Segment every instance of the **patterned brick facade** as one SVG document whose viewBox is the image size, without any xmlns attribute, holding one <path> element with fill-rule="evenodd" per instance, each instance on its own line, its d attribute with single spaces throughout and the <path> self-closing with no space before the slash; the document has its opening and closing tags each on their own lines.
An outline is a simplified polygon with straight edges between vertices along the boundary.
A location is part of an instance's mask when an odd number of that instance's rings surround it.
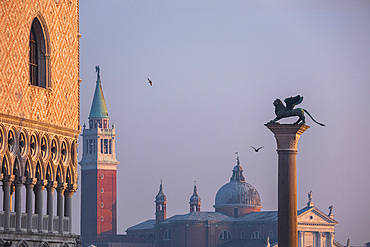
<svg viewBox="0 0 370 247">
<path fill-rule="evenodd" d="M 76 236 L 71 233 L 72 209 L 72 197 L 77 188 L 77 139 L 80 132 L 79 117 L 79 93 L 80 88 L 79 61 L 79 0 L 9 0 L 0 2 L 0 151 L 1 173 L 0 178 L 4 187 L 3 196 L 6 203 L 15 193 L 15 205 L 5 203 L 1 215 L 0 232 L 4 230 L 3 238 L 16 240 L 19 232 L 27 230 L 29 234 L 22 233 L 22 243 L 12 242 L 21 246 L 41 246 L 43 241 L 48 246 L 59 246 L 64 243 L 74 247 Z M 31 85 L 31 51 L 32 31 L 36 22 L 41 26 L 38 32 L 43 43 L 41 60 L 46 66 L 40 70 L 45 78 L 46 85 Z M 53 206 L 54 197 L 58 198 L 57 208 Z M 26 212 L 21 212 L 22 204 L 26 204 Z M 26 195 L 22 195 L 22 186 L 26 187 Z M 47 205 L 46 213 L 43 208 L 44 201 Z"/>
<path fill-rule="evenodd" d="M 0 113 L 24 119 L 37 121 L 39 123 L 49 124 L 77 131 L 79 127 L 79 39 L 78 0 L 62 0 L 57 3 L 52 0 L 8 0 L 0 2 L 0 11 L 2 20 L 0 24 L 1 35 L 0 42 Z M 30 28 L 35 17 L 39 17 L 45 23 L 45 36 L 48 37 L 48 42 L 50 54 L 51 72 L 50 70 L 51 83 L 50 87 L 45 88 L 30 86 L 29 77 L 29 44 Z"/>
</svg>

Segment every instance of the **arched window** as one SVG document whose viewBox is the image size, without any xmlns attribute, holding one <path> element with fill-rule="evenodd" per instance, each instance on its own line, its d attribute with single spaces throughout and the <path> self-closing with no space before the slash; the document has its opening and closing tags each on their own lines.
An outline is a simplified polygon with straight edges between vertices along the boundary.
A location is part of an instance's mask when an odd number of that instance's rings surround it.
<svg viewBox="0 0 370 247">
<path fill-rule="evenodd" d="M 168 229 L 164 232 L 163 239 L 163 240 L 168 241 L 171 239 L 171 231 L 172 230 Z"/>
<path fill-rule="evenodd" d="M 50 62 L 49 57 L 47 39 L 47 33 L 40 21 L 39 18 L 34 18 L 31 28 L 30 35 L 29 43 L 30 47 L 29 55 L 30 73 L 30 84 L 35 86 L 44 87 L 44 88 L 49 87 Z"/>
<path fill-rule="evenodd" d="M 260 233 L 261 232 L 256 231 L 252 233 L 251 238 L 252 239 L 260 239 L 262 237 Z"/>
<path fill-rule="evenodd" d="M 228 240 L 232 238 L 231 234 L 230 232 L 225 230 L 226 231 L 223 231 L 220 233 L 219 238 L 221 240 Z"/>
</svg>

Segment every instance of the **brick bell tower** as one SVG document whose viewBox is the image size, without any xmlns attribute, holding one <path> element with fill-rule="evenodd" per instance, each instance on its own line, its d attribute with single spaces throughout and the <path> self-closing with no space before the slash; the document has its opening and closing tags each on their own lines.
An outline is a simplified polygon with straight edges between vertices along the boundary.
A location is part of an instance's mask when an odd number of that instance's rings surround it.
<svg viewBox="0 0 370 247">
<path fill-rule="evenodd" d="M 117 234 L 117 216 L 116 193 L 116 170 L 119 163 L 116 159 L 115 148 L 115 130 L 113 125 L 109 129 L 109 117 L 102 89 L 100 78 L 100 69 L 98 65 L 96 68 L 97 76 L 96 87 L 89 117 L 89 123 L 88 127 L 84 124 L 82 133 L 83 141 L 83 151 L 82 158 L 80 162 L 81 168 L 81 236 L 84 243 L 90 243 L 103 236 Z"/>
</svg>

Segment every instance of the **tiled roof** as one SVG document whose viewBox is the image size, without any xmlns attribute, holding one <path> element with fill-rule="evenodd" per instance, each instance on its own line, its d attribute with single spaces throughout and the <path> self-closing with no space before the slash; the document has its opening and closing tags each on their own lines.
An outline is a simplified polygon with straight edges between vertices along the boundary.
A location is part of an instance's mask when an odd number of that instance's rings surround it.
<svg viewBox="0 0 370 247">
<path fill-rule="evenodd" d="M 277 211 L 263 211 L 259 212 L 252 212 L 242 216 L 241 216 L 235 220 L 237 221 L 277 221 L 278 214 Z"/>
<path fill-rule="evenodd" d="M 96 86 L 93 100 L 90 112 L 89 119 L 92 118 L 109 118 L 108 112 L 107 109 L 106 104 L 103 93 L 100 80 L 98 80 L 96 84 Z"/>
<path fill-rule="evenodd" d="M 154 229 L 155 224 L 155 220 L 148 220 L 133 226 L 127 229 L 128 230 L 145 230 Z"/>
<path fill-rule="evenodd" d="M 207 221 L 205 220 L 212 221 L 222 221 L 229 218 L 234 219 L 224 214 L 217 212 L 192 212 L 184 215 L 176 215 L 171 217 L 167 219 L 164 223 L 168 223 L 176 221 Z"/>
</svg>

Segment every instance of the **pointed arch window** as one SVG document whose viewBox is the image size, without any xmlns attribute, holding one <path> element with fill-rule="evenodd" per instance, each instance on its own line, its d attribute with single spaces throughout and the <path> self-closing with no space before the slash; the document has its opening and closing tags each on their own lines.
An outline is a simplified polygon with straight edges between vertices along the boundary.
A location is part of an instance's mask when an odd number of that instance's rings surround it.
<svg viewBox="0 0 370 247">
<path fill-rule="evenodd" d="M 48 50 L 48 46 L 47 33 L 45 29 L 45 25 L 42 25 L 39 18 L 36 17 L 33 21 L 30 32 L 29 45 L 29 53 L 30 83 L 31 85 L 46 88 L 50 87 L 50 58 Z"/>
</svg>

